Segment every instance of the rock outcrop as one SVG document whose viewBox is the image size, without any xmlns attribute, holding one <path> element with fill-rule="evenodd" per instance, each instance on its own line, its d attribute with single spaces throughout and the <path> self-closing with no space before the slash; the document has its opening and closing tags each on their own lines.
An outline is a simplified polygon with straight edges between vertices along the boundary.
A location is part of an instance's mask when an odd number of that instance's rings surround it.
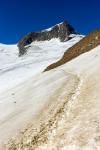
<svg viewBox="0 0 100 150">
<path fill-rule="evenodd" d="M 64 64 L 69 61 L 82 54 L 91 50 L 97 46 L 100 45 L 100 29 L 97 30 L 93 32 L 92 32 L 77 43 L 66 51 L 61 59 L 55 63 L 52 64 L 45 69 L 45 71 L 48 71 L 57 67 Z"/>
<path fill-rule="evenodd" d="M 68 36 L 71 34 L 75 34 L 75 30 L 74 29 L 70 24 L 65 21 L 66 22 L 63 22 L 52 27 L 52 28 L 38 32 L 32 32 L 27 35 L 21 39 L 18 43 L 19 52 L 19 56 L 24 55 L 26 51 L 28 49 L 24 47 L 28 45 L 30 44 L 34 41 L 40 41 L 51 40 L 53 38 L 59 38 L 61 42 L 67 41 L 68 40 L 72 38 Z"/>
</svg>

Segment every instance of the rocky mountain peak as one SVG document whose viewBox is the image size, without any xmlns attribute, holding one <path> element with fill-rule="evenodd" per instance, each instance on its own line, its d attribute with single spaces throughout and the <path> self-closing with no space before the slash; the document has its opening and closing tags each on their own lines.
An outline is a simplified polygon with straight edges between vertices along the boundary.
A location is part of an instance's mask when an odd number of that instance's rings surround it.
<svg viewBox="0 0 100 150">
<path fill-rule="evenodd" d="M 75 31 L 73 27 L 66 21 L 62 22 L 58 24 L 57 24 L 54 26 L 48 29 L 41 31 L 44 32 L 48 32 L 52 31 L 54 34 L 54 36 L 56 31 L 58 34 L 59 35 L 56 35 L 57 38 L 61 38 L 59 39 L 63 42 L 65 39 L 66 41 L 66 37 L 71 34 L 75 33 Z"/>
<path fill-rule="evenodd" d="M 52 27 L 48 29 L 37 32 L 32 32 L 28 34 L 24 37 L 18 42 L 19 54 L 20 56 L 24 54 L 26 51 L 26 50 L 25 46 L 30 44 L 35 41 L 40 41 L 51 40 L 53 38 L 59 38 L 61 42 L 67 41 L 68 40 L 72 38 L 68 35 L 73 34 L 75 34 L 75 31 L 73 27 L 66 21 L 63 22 Z"/>
</svg>

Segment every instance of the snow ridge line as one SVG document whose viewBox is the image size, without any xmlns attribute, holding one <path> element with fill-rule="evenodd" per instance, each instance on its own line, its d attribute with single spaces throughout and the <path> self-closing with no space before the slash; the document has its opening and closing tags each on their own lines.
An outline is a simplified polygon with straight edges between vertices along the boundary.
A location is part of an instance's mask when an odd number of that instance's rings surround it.
<svg viewBox="0 0 100 150">
<path fill-rule="evenodd" d="M 47 140 L 46 142 L 41 144 L 41 141 L 39 147 L 36 147 L 36 150 L 43 150 L 47 149 L 50 150 L 52 149 L 57 150 L 58 145 L 54 144 L 54 142 L 56 138 L 57 137 L 60 135 L 57 136 L 58 133 L 61 128 L 63 128 L 64 125 L 66 120 L 66 116 L 67 118 L 68 116 L 69 115 L 71 110 L 73 106 L 76 101 L 74 101 L 78 99 L 77 98 L 80 94 L 80 90 L 83 84 L 83 80 L 80 79 L 80 76 L 78 76 L 77 79 L 78 79 L 77 86 L 75 90 L 74 94 L 72 94 L 69 98 L 68 102 L 65 102 L 62 108 L 59 109 L 61 110 L 57 111 L 61 113 L 60 114 L 58 113 L 56 117 L 57 118 L 54 118 L 55 121 L 54 122 L 50 130 L 49 129 L 47 136 L 48 134 Z M 68 72 L 64 72 L 66 71 L 64 70 L 63 69 L 64 73 L 68 74 Z M 64 139 L 60 139 L 61 142 L 62 140 L 62 143 L 64 143 L 63 140 Z M 62 146 L 59 148 L 63 148 L 63 145 Z M 70 73 L 70 74 L 74 75 L 71 73 Z M 74 76 L 76 76 L 75 74 Z M 46 143 L 48 144 L 45 144 Z"/>
<path fill-rule="evenodd" d="M 75 94 L 73 94 L 70 100 L 71 101 L 68 101 L 67 107 L 70 108 L 69 110 L 68 108 L 66 114 L 67 112 L 67 117 L 70 112 L 72 107 L 73 107 L 74 103 L 76 102 L 77 98 L 80 94 L 80 90 L 83 84 L 83 78 L 82 80 L 80 76 L 78 76 L 79 82 L 79 83 L 75 91 Z"/>
<path fill-rule="evenodd" d="M 49 135 L 49 141 L 50 145 L 49 143 L 50 149 L 49 150 L 53 149 L 54 148 L 54 150 L 56 150 L 57 149 L 53 143 L 55 137 L 57 137 L 57 130 L 59 132 L 60 129 L 63 128 L 64 125 L 66 120 L 66 116 L 67 118 L 68 116 L 69 115 L 71 110 L 77 99 L 77 98 L 80 94 L 80 90 L 83 84 L 83 79 L 82 81 L 78 75 L 78 84 L 75 90 L 74 95 L 73 93 L 69 99 L 70 99 L 67 104 L 66 102 L 65 105 L 63 109 L 63 113 L 61 114 L 60 118 L 57 123 L 57 126 L 51 131 L 50 132 L 48 135 Z M 44 145 L 43 147 L 40 146 L 39 150 L 42 150 L 48 148 L 48 145 Z M 63 144 L 63 139 L 61 139 L 62 141 Z M 54 145 L 54 147 L 52 146 Z"/>
</svg>

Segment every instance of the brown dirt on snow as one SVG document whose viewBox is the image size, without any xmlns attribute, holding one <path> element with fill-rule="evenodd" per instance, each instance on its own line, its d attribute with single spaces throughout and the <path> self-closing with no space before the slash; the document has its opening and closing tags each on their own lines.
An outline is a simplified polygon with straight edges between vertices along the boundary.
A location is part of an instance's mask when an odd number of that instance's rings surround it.
<svg viewBox="0 0 100 150">
<path fill-rule="evenodd" d="M 70 81 L 68 85 L 66 83 L 64 83 L 63 87 L 59 89 L 60 91 L 56 93 L 55 94 L 56 98 L 55 102 L 53 99 L 53 102 L 49 102 L 51 103 L 49 107 L 45 108 L 45 110 L 43 110 L 43 114 L 41 111 L 40 116 L 40 117 L 38 116 L 39 119 L 37 119 L 36 128 L 34 128 L 34 123 L 27 128 L 19 135 L 13 139 L 6 145 L 5 146 L 4 150 L 35 150 L 39 149 L 40 146 L 48 142 L 49 140 L 49 136 L 50 132 L 52 134 L 53 131 L 58 125 L 59 120 L 62 119 L 63 113 L 64 115 L 65 110 L 64 110 L 67 105 L 69 101 L 75 93 L 75 91 L 80 81 L 80 79 L 76 76 L 70 75 L 69 79 Z M 70 86 L 69 90 L 67 89 L 66 93 L 65 91 L 67 87 L 68 86 L 68 88 L 70 84 Z M 72 82 L 72 86 L 71 84 Z"/>
</svg>

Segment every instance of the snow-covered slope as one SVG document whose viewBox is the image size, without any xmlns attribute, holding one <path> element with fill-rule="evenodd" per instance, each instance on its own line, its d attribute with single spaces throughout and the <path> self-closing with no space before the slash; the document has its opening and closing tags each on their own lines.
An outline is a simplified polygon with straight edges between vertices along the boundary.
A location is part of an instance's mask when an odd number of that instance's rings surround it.
<svg viewBox="0 0 100 150">
<path fill-rule="evenodd" d="M 100 80 L 100 31 L 99 29 L 91 33 L 85 37 L 76 33 L 73 27 L 66 22 L 61 23 L 56 25 L 51 28 L 37 32 L 32 32 L 27 35 L 20 40 L 17 45 L 10 45 L 0 44 L 0 150 L 62 150 L 100 150 Z"/>
<path fill-rule="evenodd" d="M 42 72 L 47 66 L 56 61 L 60 59 L 65 51 L 70 47 L 79 41 L 82 37 L 83 36 L 77 35 L 72 35 L 73 37 L 72 39 L 66 42 L 60 42 L 60 40 L 58 39 L 52 39 L 48 41 L 46 41 L 34 42 L 29 45 L 28 53 L 25 55 L 21 57 L 18 57 L 18 50 L 17 45 L 8 45 L 0 44 L 0 92 L 4 91 L 7 88 L 13 87 L 14 86 L 25 80 L 30 76 L 36 75 L 38 73 Z"/>
<path fill-rule="evenodd" d="M 0 44 L 0 150 L 34 150 L 50 150 L 54 149 L 55 150 L 59 149 L 62 150 L 99 150 L 100 148 L 100 84 L 99 80 L 100 76 L 100 46 L 98 42 L 97 44 L 98 46 L 88 52 L 86 52 L 75 58 L 69 62 L 65 62 L 60 66 L 47 72 L 42 72 L 47 66 L 54 62 L 58 61 L 62 56 L 66 50 L 80 40 L 83 37 L 79 35 L 69 35 L 73 37 L 72 39 L 66 42 L 60 42 L 59 39 L 54 39 L 47 41 L 42 41 L 34 42 L 28 45 L 28 50 L 26 54 L 20 57 L 18 55 L 18 49 L 16 45 L 8 45 Z M 15 136 L 15 138 L 11 140 L 8 144 L 4 145 L 10 139 Z M 87 45 L 91 44 L 90 40 Z M 84 43 L 82 46 L 84 47 Z"/>
<path fill-rule="evenodd" d="M 4 101 L 1 104 L 0 112 L 1 116 L 0 133 L 1 141 L 3 141 L 9 137 L 17 132 L 21 128 L 23 124 L 27 122 L 31 119 L 31 123 L 16 139 L 9 143 L 7 147 L 4 147 L 4 149 L 9 150 L 19 149 L 23 150 L 27 149 L 28 150 L 47 150 L 45 149 L 52 150 L 52 149 L 57 150 L 58 148 L 61 150 L 99 150 L 100 148 L 100 95 L 100 84 L 99 80 L 100 74 L 100 46 L 99 46 L 88 52 L 83 54 L 71 61 L 57 68 L 34 77 L 29 78 L 28 80 L 13 88 L 0 95 L 0 99 Z M 2 113 L 5 109 L 5 114 Z"/>
</svg>

